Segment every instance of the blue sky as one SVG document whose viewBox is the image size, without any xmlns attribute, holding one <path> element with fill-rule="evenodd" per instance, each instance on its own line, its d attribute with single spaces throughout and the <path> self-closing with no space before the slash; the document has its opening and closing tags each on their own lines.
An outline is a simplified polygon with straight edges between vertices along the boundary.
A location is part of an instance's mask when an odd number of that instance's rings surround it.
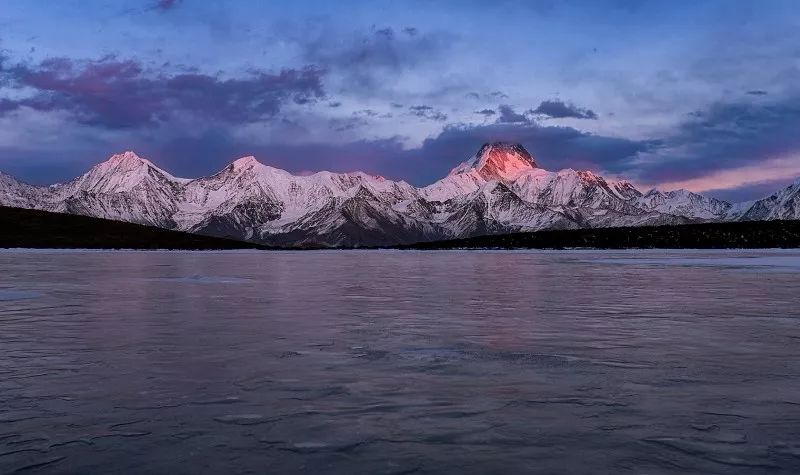
<svg viewBox="0 0 800 475">
<path fill-rule="evenodd" d="M 514 140 L 526 146 L 545 169 L 578 168 L 631 179 L 640 186 L 683 187 L 734 200 L 755 198 L 800 176 L 800 6 L 796 1 L 543 0 L 539 1 L 302 1 L 100 0 L 27 2 L 0 0 L 0 169 L 37 184 L 71 178 L 112 153 L 132 149 L 175 174 L 189 177 L 212 173 L 240 155 L 255 154 L 262 162 L 297 172 L 362 170 L 421 185 L 434 181 L 488 140 Z"/>
</svg>

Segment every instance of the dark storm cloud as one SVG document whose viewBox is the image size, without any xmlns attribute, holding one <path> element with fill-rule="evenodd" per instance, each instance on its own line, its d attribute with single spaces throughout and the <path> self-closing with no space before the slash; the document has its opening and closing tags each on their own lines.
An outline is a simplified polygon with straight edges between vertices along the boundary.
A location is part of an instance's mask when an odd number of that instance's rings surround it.
<svg viewBox="0 0 800 475">
<path fill-rule="evenodd" d="M 288 102 L 304 104 L 324 97 L 322 82 L 323 71 L 317 68 L 285 69 L 277 73 L 254 71 L 244 77 L 227 79 L 195 72 L 175 74 L 147 72 L 141 64 L 134 61 L 122 61 L 115 58 L 80 62 L 64 58 L 52 58 L 35 65 L 19 64 L 0 70 L 0 82 L 4 87 L 19 90 L 22 97 L 14 99 L 3 99 L 2 113 L 25 107 L 41 111 L 60 111 L 69 113 L 77 122 L 111 129 L 150 126 L 164 121 L 175 113 L 184 113 L 207 120 L 239 124 L 248 123 L 272 117 Z"/>
<path fill-rule="evenodd" d="M 800 95 L 779 102 L 764 103 L 760 101 L 752 102 L 717 103 L 704 110 L 697 111 L 677 128 L 676 132 L 663 139 L 663 147 L 658 152 L 653 163 L 642 167 L 640 174 L 645 178 L 655 181 L 672 181 L 703 176 L 714 171 L 745 166 L 792 154 L 800 154 Z"/>
<path fill-rule="evenodd" d="M 551 118 L 565 118 L 588 119 L 596 120 L 598 117 L 596 113 L 589 109 L 580 108 L 572 104 L 569 104 L 559 100 L 547 100 L 541 102 L 537 108 L 530 111 L 531 113 Z"/>
<path fill-rule="evenodd" d="M 422 118 L 438 121 L 447 121 L 447 115 L 440 111 L 430 106 L 426 105 L 417 105 L 415 106 L 409 106 L 409 112 L 413 115 Z"/>
<path fill-rule="evenodd" d="M 516 113 L 511 106 L 507 105 L 500 105 L 498 108 L 499 115 L 497 119 L 497 123 L 530 123 L 530 119 L 523 114 Z"/>
<path fill-rule="evenodd" d="M 482 116 L 488 117 L 493 116 L 497 114 L 495 110 L 489 109 L 482 109 L 484 110 L 475 111 L 475 114 L 484 115 Z"/>
</svg>

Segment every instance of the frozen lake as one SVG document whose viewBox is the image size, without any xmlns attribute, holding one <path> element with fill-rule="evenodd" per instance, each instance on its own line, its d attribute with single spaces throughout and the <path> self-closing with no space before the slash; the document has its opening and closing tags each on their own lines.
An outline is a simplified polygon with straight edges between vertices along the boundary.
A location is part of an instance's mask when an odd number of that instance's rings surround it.
<svg viewBox="0 0 800 475">
<path fill-rule="evenodd" d="M 800 251 L 505 251 L 165 252 L 0 251 L 0 473 L 242 473 L 550 473 L 747 474 L 800 473 Z"/>
</svg>

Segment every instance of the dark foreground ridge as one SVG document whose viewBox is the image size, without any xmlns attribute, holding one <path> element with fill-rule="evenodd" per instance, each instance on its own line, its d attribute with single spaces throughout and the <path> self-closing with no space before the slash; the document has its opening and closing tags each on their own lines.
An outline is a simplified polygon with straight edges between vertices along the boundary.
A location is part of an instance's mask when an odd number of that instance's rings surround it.
<svg viewBox="0 0 800 475">
<path fill-rule="evenodd" d="M 8 207 L 0 207 L 0 248 L 61 248 L 84 249 L 153 249 L 198 250 L 255 249 L 267 249 L 266 247 L 246 242 L 167 230 L 159 228 L 117 221 L 82 216 Z"/>
<path fill-rule="evenodd" d="M 711 223 L 661 226 L 605 228 L 549 231 L 482 236 L 460 239 L 412 244 L 395 247 L 399 249 L 479 249 L 483 248 L 506 249 L 554 249 L 577 248 L 616 249 L 632 249 L 661 248 L 670 249 L 777 248 L 800 248 L 800 221 L 794 220 Z"/>
</svg>

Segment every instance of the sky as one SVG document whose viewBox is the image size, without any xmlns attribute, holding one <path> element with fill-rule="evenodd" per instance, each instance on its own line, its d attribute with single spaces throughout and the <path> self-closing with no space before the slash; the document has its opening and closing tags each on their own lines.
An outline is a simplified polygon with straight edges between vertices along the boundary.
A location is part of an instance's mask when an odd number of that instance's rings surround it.
<svg viewBox="0 0 800 475">
<path fill-rule="evenodd" d="M 176 176 L 195 177 L 213 173 L 240 156 L 255 155 L 261 162 L 297 173 L 363 171 L 424 186 L 438 179 L 488 141 L 521 142 L 544 169 L 588 169 L 608 177 L 629 179 L 641 188 L 686 189 L 733 201 L 760 198 L 800 178 L 800 3 L 795 0 L 457 0 L 221 1 L 187 0 L 0 0 L 0 170 L 32 183 L 42 184 L 71 179 L 112 154 L 132 149 Z"/>
</svg>

